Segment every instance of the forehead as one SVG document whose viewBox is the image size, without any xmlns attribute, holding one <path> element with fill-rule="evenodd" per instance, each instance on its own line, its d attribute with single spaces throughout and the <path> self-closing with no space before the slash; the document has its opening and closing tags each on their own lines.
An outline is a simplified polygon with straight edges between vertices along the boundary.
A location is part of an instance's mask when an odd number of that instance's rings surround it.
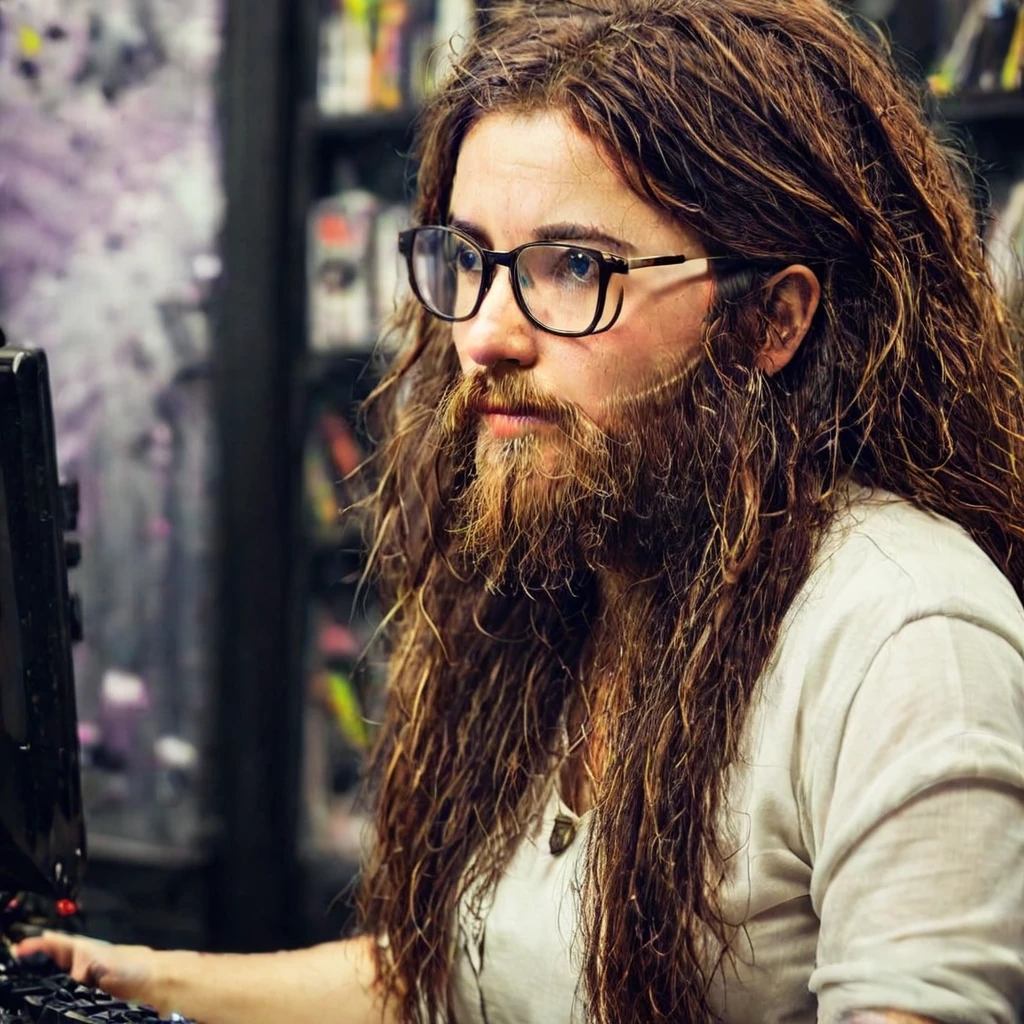
<svg viewBox="0 0 1024 1024">
<path fill-rule="evenodd" d="M 459 155 L 456 180 L 473 172 L 489 171 L 510 176 L 545 180 L 570 186 L 584 182 L 613 191 L 629 191 L 616 173 L 610 160 L 597 146 L 562 114 L 545 112 L 530 114 L 505 113 L 487 115 L 475 124 L 465 138 Z"/>
<path fill-rule="evenodd" d="M 554 113 L 533 114 L 490 114 L 479 121 L 466 136 L 460 151 L 452 190 L 451 213 L 501 234 L 539 223 L 574 221 L 589 223 L 598 221 L 614 231 L 640 216 L 658 220 L 658 214 L 624 184 L 609 157 L 562 115 Z"/>
</svg>

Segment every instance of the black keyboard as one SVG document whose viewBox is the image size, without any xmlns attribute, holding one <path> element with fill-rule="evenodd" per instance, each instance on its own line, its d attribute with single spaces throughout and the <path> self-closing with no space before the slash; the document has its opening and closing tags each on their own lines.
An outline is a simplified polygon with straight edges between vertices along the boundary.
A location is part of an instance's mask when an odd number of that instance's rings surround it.
<svg viewBox="0 0 1024 1024">
<path fill-rule="evenodd" d="M 118 1000 L 96 989 L 80 984 L 62 972 L 46 956 L 34 955 L 18 961 L 0 952 L 0 1024 L 171 1024 L 192 1024 L 174 1013 L 171 1018 L 163 1018 L 152 1008 Z"/>
</svg>

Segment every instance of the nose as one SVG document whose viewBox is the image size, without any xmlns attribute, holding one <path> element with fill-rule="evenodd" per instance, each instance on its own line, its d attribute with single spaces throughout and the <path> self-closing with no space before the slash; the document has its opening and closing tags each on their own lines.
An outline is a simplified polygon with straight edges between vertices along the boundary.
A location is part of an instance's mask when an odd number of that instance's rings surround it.
<svg viewBox="0 0 1024 1024">
<path fill-rule="evenodd" d="M 512 288 L 510 274 L 505 268 L 498 267 L 490 288 L 477 313 L 471 320 L 454 324 L 453 335 L 463 369 L 478 368 L 490 369 L 503 363 L 524 367 L 533 366 L 537 357 L 537 329 L 526 318 L 516 301 Z"/>
</svg>

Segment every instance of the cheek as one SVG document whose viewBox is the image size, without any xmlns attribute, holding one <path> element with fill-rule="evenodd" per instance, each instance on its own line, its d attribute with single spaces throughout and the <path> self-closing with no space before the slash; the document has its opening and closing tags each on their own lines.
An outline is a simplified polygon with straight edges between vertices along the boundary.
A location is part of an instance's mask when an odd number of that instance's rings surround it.
<svg viewBox="0 0 1024 1024">
<path fill-rule="evenodd" d="M 620 320 L 613 329 L 601 337 L 598 361 L 604 378 L 613 389 L 616 381 L 620 390 L 649 383 L 651 377 L 672 372 L 678 364 L 694 354 L 701 345 L 713 291 L 711 282 L 688 286 L 683 295 L 639 308 L 630 315 Z"/>
<path fill-rule="evenodd" d="M 645 329 L 649 339 L 648 348 L 656 362 L 667 361 L 671 363 L 693 353 L 701 343 L 713 296 L 713 283 L 709 280 L 691 283 L 684 287 L 678 295 L 650 307 L 646 313 Z"/>
<path fill-rule="evenodd" d="M 649 374 L 663 375 L 676 372 L 682 364 L 688 363 L 699 351 L 702 345 L 714 289 L 710 282 L 701 282 L 685 289 L 685 293 L 672 301 L 661 303 L 647 314 L 644 330 L 646 341 L 643 350 L 645 368 Z"/>
<path fill-rule="evenodd" d="M 605 416 L 605 407 L 610 399 L 638 392 L 651 385 L 657 377 L 671 372 L 677 364 L 700 345 L 713 290 L 711 282 L 693 282 L 677 296 L 625 310 L 616 325 L 608 332 L 577 340 L 552 339 L 543 349 L 531 374 L 537 386 L 560 399 L 574 403 L 589 418 L 601 426 Z M 468 354 L 467 324 L 451 324 L 452 339 L 463 375 L 470 375 L 480 368 Z"/>
<path fill-rule="evenodd" d="M 651 371 L 645 362 L 631 348 L 634 340 L 626 333 L 619 335 L 614 329 L 607 334 L 595 337 L 586 345 L 577 343 L 570 348 L 566 347 L 559 353 L 560 358 L 548 360 L 543 373 L 545 390 L 578 407 L 582 414 L 601 428 L 607 425 L 609 401 L 641 390 Z"/>
<path fill-rule="evenodd" d="M 711 282 L 699 282 L 685 289 L 685 293 L 663 301 L 634 309 L 605 334 L 594 336 L 587 345 L 581 345 L 567 358 L 563 367 L 564 396 L 579 405 L 585 414 L 601 426 L 606 403 L 611 399 L 641 392 L 672 372 L 700 348 L 713 291 Z"/>
<path fill-rule="evenodd" d="M 471 375 L 477 367 L 468 355 L 465 335 L 468 326 L 463 323 L 452 323 L 451 328 L 451 336 L 461 370 L 464 376 Z"/>
</svg>

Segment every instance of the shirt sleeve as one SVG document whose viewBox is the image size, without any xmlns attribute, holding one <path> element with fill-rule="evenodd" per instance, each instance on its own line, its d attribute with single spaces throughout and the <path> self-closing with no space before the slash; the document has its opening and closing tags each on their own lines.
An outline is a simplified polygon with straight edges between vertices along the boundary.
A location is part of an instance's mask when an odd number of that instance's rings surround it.
<svg viewBox="0 0 1024 1024">
<path fill-rule="evenodd" d="M 956 1024 L 1016 1024 L 1024 1007 L 1024 658 L 1005 638 L 975 622 L 935 615 L 906 624 L 883 645 L 850 701 L 832 706 L 834 741 L 821 744 L 833 754 L 812 763 L 815 778 L 807 791 L 813 861 L 811 897 L 820 921 L 816 966 L 809 985 L 818 998 L 818 1024 L 833 1024 L 855 1009 L 894 1009 Z"/>
</svg>

